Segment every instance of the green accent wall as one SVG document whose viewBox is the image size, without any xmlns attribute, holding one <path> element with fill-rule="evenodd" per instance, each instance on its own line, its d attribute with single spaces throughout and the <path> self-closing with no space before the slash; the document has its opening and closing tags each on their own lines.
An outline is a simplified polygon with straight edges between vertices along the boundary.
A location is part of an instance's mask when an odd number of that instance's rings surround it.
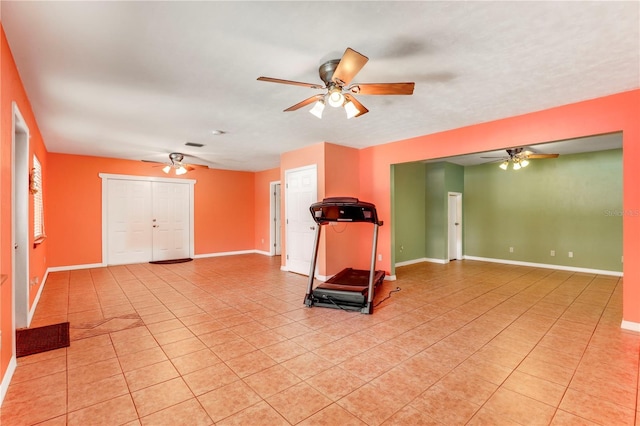
<svg viewBox="0 0 640 426">
<path fill-rule="evenodd" d="M 517 171 L 511 170 L 503 171 L 494 163 L 465 168 L 463 200 L 465 255 L 490 258 L 615 271 L 622 271 L 622 149 L 560 156 L 556 159 L 532 160 L 528 167 Z M 573 252 L 573 258 L 569 257 L 568 252 Z M 551 256 L 551 250 L 555 250 L 555 256 Z"/>
<path fill-rule="evenodd" d="M 426 225 L 425 257 L 431 259 L 448 259 L 448 192 L 454 192 L 463 193 L 464 187 L 464 167 L 446 162 L 439 162 L 437 163 L 428 163 L 424 165 L 426 169 L 426 184 L 427 186 L 425 194 L 427 212 L 425 217 Z"/>
<path fill-rule="evenodd" d="M 467 256 L 615 271 L 622 271 L 622 149 L 612 150 L 561 156 L 555 159 L 532 160 L 527 168 L 517 171 L 511 170 L 503 171 L 494 163 L 464 167 L 445 162 L 431 163 L 406 163 L 392 166 L 393 251 L 396 263 L 420 259 L 447 259 L 447 212 L 448 192 L 463 193 L 463 253 Z"/>
<path fill-rule="evenodd" d="M 444 259 L 444 253 L 443 245 L 446 241 L 446 237 L 443 231 L 445 229 L 447 221 L 447 213 L 446 206 L 443 202 L 443 195 L 445 192 L 445 169 L 443 161 L 438 163 L 433 163 L 423 164 L 426 170 L 426 189 L 425 193 L 426 205 L 426 213 L 425 217 L 426 225 L 426 232 L 424 257 L 432 259 Z"/>
<path fill-rule="evenodd" d="M 464 167 L 444 162 L 431 163 L 415 162 L 393 165 L 392 175 L 394 219 L 395 263 L 425 258 L 436 259 L 447 259 L 447 224 L 448 192 L 463 192 L 464 186 Z"/>
<path fill-rule="evenodd" d="M 392 204 L 394 211 L 394 216 L 395 251 L 395 262 L 401 262 L 425 257 L 425 217 L 426 213 L 425 196 L 425 166 L 422 162 L 392 165 L 393 197 Z"/>
</svg>

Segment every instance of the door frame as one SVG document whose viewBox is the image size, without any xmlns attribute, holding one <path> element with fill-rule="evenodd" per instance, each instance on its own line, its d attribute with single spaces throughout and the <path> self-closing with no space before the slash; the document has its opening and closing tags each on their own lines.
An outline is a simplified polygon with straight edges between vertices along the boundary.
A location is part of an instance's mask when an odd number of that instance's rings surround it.
<svg viewBox="0 0 640 426">
<path fill-rule="evenodd" d="M 451 198 L 454 197 L 456 204 L 457 221 L 459 224 L 456 228 L 455 244 L 456 260 L 463 260 L 463 251 L 462 247 L 463 233 L 462 208 L 462 193 L 456 192 L 448 192 L 447 201 L 447 253 L 446 260 L 447 262 L 451 260 L 451 238 L 450 207 Z"/>
<path fill-rule="evenodd" d="M 282 220 L 281 208 L 282 204 L 281 189 L 281 181 L 274 181 L 270 183 L 270 248 L 269 252 L 270 256 L 281 255 L 282 237 Z"/>
<path fill-rule="evenodd" d="M 108 180 L 125 180 L 172 183 L 189 184 L 189 257 L 194 258 L 195 253 L 194 244 L 194 186 L 197 181 L 193 179 L 165 178 L 161 177 L 138 176 L 101 173 L 98 174 L 102 181 L 102 257 L 101 266 L 108 266 L 108 231 L 107 226 L 108 208 L 108 192 L 107 190 Z"/>
<path fill-rule="evenodd" d="M 12 278 L 12 329 L 28 327 L 34 314 L 29 310 L 30 289 L 29 269 L 30 261 L 30 253 L 29 246 L 30 234 L 29 185 L 30 131 L 16 103 L 12 102 L 12 151 L 11 156 L 12 208 L 11 252 Z M 15 356 L 15 338 L 13 344 L 13 353 Z"/>
</svg>

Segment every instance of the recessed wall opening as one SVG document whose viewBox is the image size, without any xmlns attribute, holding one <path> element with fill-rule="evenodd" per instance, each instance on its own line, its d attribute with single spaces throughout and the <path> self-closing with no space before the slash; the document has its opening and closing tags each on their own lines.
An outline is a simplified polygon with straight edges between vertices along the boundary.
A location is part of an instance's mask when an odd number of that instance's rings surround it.
<svg viewBox="0 0 640 426">
<path fill-rule="evenodd" d="M 534 154 L 560 154 L 556 157 L 547 155 L 532 155 L 525 167 L 515 170 L 506 149 L 392 165 L 392 248 L 395 259 L 392 269 L 395 275 L 395 267 L 422 261 L 445 263 L 451 259 L 448 197 L 451 192 L 462 194 L 462 258 L 536 265 L 561 269 L 622 275 L 622 132 L 613 133 L 526 146 L 521 148 Z M 509 163 L 506 169 L 499 167 L 505 162 Z"/>
</svg>

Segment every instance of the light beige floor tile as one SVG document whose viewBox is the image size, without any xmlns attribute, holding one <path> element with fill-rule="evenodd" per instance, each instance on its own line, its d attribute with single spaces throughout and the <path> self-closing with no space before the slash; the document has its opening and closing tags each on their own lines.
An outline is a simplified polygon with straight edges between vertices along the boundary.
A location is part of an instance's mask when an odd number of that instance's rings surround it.
<svg viewBox="0 0 640 426">
<path fill-rule="evenodd" d="M 252 254 L 195 260 L 186 264 L 166 265 L 139 264 L 50 273 L 31 325 L 46 325 L 71 319 L 88 323 L 117 319 L 93 328 L 73 329 L 71 347 L 18 359 L 18 365 L 3 403 L 0 421 L 7 424 L 152 424 L 224 424 L 253 424 L 257 417 L 272 425 L 294 423 L 335 425 L 456 424 L 627 424 L 640 426 L 639 334 L 620 330 L 622 282 L 619 278 L 466 260 L 445 265 L 423 263 L 397 268 L 397 282 L 382 284 L 380 296 L 398 286 L 403 289 L 369 315 L 302 306 L 307 279 L 281 271 L 279 259 Z M 133 319 L 141 324 L 125 328 Z"/>
</svg>

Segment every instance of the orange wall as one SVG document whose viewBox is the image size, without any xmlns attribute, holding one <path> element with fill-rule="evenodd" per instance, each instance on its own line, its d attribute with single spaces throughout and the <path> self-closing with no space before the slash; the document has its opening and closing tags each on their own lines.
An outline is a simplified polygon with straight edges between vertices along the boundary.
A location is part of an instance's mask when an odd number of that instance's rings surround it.
<svg viewBox="0 0 640 426">
<path fill-rule="evenodd" d="M 208 169 L 202 169 L 189 177 L 198 180 L 195 186 L 195 251 L 196 255 L 248 250 L 254 250 L 255 201 L 254 197 L 255 177 L 253 172 L 242 172 Z"/>
<path fill-rule="evenodd" d="M 368 224 L 357 224 L 335 223 L 324 226 L 322 235 L 323 239 L 320 248 L 324 253 L 326 261 L 325 275 L 333 275 L 345 268 L 350 267 L 360 269 L 369 269 L 373 226 Z M 359 163 L 359 150 L 329 143 L 325 143 L 325 197 L 343 196 L 360 198 Z M 355 250 L 352 244 L 357 247 Z"/>
<path fill-rule="evenodd" d="M 254 248 L 264 252 L 270 252 L 271 213 L 270 213 L 272 193 L 271 192 L 271 182 L 280 182 L 280 168 L 276 168 L 264 171 L 255 173 L 254 201 L 255 209 L 254 227 L 255 231 Z"/>
<path fill-rule="evenodd" d="M 102 263 L 102 180 L 99 173 L 145 176 L 167 177 L 157 165 L 136 161 L 64 154 L 49 154 L 48 170 L 46 176 L 48 184 L 47 193 L 46 214 L 50 248 L 48 266 L 53 267 Z M 182 178 L 197 180 L 194 189 L 194 246 L 196 255 L 254 249 L 254 173 L 198 168 Z"/>
<path fill-rule="evenodd" d="M 624 261 L 623 314 L 626 321 L 640 323 L 640 222 L 640 217 L 637 213 L 640 209 L 640 170 L 635 163 L 640 157 L 640 90 L 627 92 L 509 118 L 368 148 L 361 151 L 360 164 L 360 188 L 361 197 L 376 204 L 380 218 L 390 218 L 390 165 L 399 163 L 519 146 L 613 132 L 623 131 L 623 147 L 624 211 L 629 212 L 623 219 L 623 245 Z M 380 265 L 391 271 L 391 228 L 383 225 L 380 229 L 379 251 L 384 258 Z"/>
<path fill-rule="evenodd" d="M 23 86 L 3 30 L 0 25 L 0 190 L 0 272 L 9 276 L 0 289 L 0 327 L 2 331 L 2 337 L 0 357 L 0 380 L 3 378 L 12 356 L 12 341 L 13 337 L 12 322 L 12 254 L 12 171 L 12 124 L 13 112 L 12 103 L 15 102 L 29 130 L 30 165 L 33 154 L 37 155 L 45 172 L 48 167 L 46 149 L 29 101 Z M 33 249 L 33 234 L 30 238 L 29 269 L 29 278 L 38 277 L 41 284 L 30 288 L 30 305 L 32 304 L 42 283 L 46 270 L 47 241 Z M 33 228 L 33 198 L 30 197 L 30 212 L 18 212 L 29 215 L 29 229 Z M 45 196 L 48 189 L 45 185 L 43 189 Z"/>
</svg>

